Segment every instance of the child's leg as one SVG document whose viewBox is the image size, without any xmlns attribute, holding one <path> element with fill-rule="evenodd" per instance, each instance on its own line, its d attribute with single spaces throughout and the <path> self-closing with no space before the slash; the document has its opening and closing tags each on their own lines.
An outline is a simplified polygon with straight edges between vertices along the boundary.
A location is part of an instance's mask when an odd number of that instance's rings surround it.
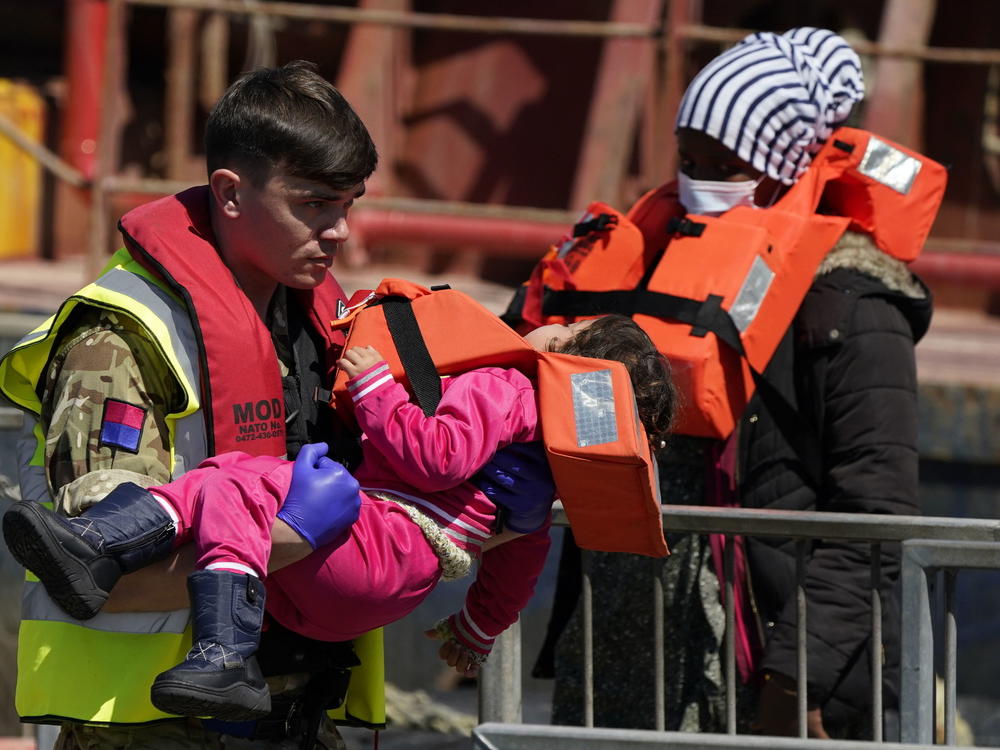
<svg viewBox="0 0 1000 750">
<path fill-rule="evenodd" d="M 292 464 L 274 457 L 243 457 L 239 460 L 210 460 L 189 475 L 152 491 L 173 508 L 182 540 L 191 538 L 198 552 L 195 572 L 187 579 L 192 608 L 192 647 L 182 663 L 158 676 L 150 689 L 153 704 L 166 713 L 193 716 L 209 716 L 232 721 L 255 719 L 270 712 L 270 694 L 254 654 L 258 646 L 265 603 L 265 589 L 260 579 L 265 575 L 270 551 L 270 528 L 290 484 Z"/>
<path fill-rule="evenodd" d="M 189 716 L 209 716 L 231 721 L 249 720 L 262 717 L 270 711 L 270 696 L 267 685 L 255 656 L 259 641 L 265 604 L 265 590 L 262 581 L 254 575 L 219 569 L 197 571 L 187 578 L 192 607 L 192 647 L 181 664 L 160 674 L 152 684 L 150 694 L 152 704 L 166 713 Z"/>
<path fill-rule="evenodd" d="M 151 488 L 151 493 L 172 510 L 177 522 L 178 543 L 193 541 L 198 552 L 195 570 L 229 570 L 263 577 L 266 573 L 270 550 L 270 533 L 276 513 L 289 488 L 292 465 L 289 461 L 267 456 L 251 457 L 244 454 L 226 454 L 201 463 L 199 467 L 167 485 Z"/>
<path fill-rule="evenodd" d="M 39 503 L 24 501 L 15 504 L 4 514 L 3 531 L 9 548 L 16 559 L 38 576 L 52 598 L 65 612 L 78 619 L 90 619 L 98 613 L 121 575 L 138 569 L 167 556 L 171 550 L 176 526 L 167 511 L 144 489 L 132 483 L 125 483 L 117 487 L 100 502 L 73 519 L 60 516 Z"/>
<path fill-rule="evenodd" d="M 77 619 L 90 619 L 99 612 L 119 576 L 166 557 L 173 547 L 196 537 L 203 551 L 198 568 L 213 567 L 213 562 L 232 563 L 228 568 L 264 574 L 269 554 L 269 534 L 276 510 L 287 489 L 291 464 L 274 458 L 231 453 L 210 459 L 172 483 L 147 490 L 129 482 L 121 485 L 78 517 L 65 519 L 35 502 L 18 502 L 3 517 L 4 536 L 15 558 L 40 578 L 50 595 L 63 610 Z"/>
</svg>

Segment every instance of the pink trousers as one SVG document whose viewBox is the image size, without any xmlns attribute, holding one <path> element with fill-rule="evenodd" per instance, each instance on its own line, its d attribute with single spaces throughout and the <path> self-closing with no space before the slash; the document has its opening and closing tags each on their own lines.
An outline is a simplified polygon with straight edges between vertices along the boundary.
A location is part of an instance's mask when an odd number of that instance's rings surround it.
<svg viewBox="0 0 1000 750">
<path fill-rule="evenodd" d="M 325 640 L 347 640 L 405 616 L 424 599 L 439 579 L 439 562 L 420 531 L 400 506 L 363 495 L 358 522 L 334 541 L 315 550 L 309 556 L 267 577 L 268 611 L 285 626 L 310 637 Z M 290 484 L 293 462 L 272 457 L 230 453 L 209 459 L 171 483 L 149 489 L 169 502 L 179 516 L 176 545 L 193 542 L 198 554 L 196 569 L 203 569 L 213 564 L 246 565 L 263 578 L 266 573 L 271 549 L 271 527 Z"/>
</svg>

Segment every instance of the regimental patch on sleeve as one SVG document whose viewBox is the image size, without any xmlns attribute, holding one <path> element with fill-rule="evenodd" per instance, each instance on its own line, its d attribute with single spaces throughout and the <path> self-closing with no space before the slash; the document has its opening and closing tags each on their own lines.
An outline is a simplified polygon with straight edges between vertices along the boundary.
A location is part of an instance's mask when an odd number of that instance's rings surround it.
<svg viewBox="0 0 1000 750">
<path fill-rule="evenodd" d="M 146 413 L 146 409 L 126 402 L 113 399 L 106 399 L 105 403 L 101 426 L 99 445 L 120 448 L 133 453 L 138 453 Z"/>
</svg>

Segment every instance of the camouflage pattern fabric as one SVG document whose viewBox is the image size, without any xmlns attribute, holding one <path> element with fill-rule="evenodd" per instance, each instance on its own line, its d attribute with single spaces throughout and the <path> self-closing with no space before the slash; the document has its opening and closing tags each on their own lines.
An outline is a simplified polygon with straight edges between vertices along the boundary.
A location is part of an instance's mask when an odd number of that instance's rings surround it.
<svg viewBox="0 0 1000 750">
<path fill-rule="evenodd" d="M 157 347 L 134 320 L 118 313 L 90 307 L 81 307 L 61 336 L 45 375 L 41 420 L 46 427 L 45 459 L 47 476 L 53 496 L 65 485 L 74 483 L 74 494 L 87 501 L 63 500 L 64 509 L 78 513 L 122 481 L 130 481 L 134 475 L 148 476 L 152 483 L 164 483 L 170 480 L 170 448 L 165 413 L 182 409 L 185 397 L 180 385 L 169 372 Z M 102 444 L 100 439 L 106 399 L 113 399 L 140 407 L 145 411 L 138 448 L 135 452 Z"/>
<path fill-rule="evenodd" d="M 54 746 L 53 750 L 145 750 L 222 750 L 223 746 L 220 735 L 203 730 L 195 721 L 179 720 L 138 727 L 101 727 L 71 724 L 64 724 Z"/>
<path fill-rule="evenodd" d="M 182 410 L 186 395 L 166 365 L 157 345 L 134 319 L 111 311 L 81 304 L 65 324 L 43 382 L 41 423 L 46 427 L 45 464 L 50 489 L 60 511 L 73 516 L 100 499 L 121 482 L 130 481 L 146 486 L 170 481 L 170 446 L 165 414 Z M 221 750 L 223 736 L 203 729 L 197 721 L 180 719 L 133 727 L 99 727 L 64 722 L 54 750 L 197 750 Z M 135 452 L 100 444 L 105 400 L 110 398 L 145 409 L 138 446 Z M 278 748 L 280 743 L 257 742 L 256 748 Z"/>
</svg>

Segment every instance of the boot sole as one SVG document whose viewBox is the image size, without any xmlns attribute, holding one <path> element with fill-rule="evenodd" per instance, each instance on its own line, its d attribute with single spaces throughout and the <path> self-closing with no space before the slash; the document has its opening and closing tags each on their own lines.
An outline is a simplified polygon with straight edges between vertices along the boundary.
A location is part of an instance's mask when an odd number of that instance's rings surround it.
<svg viewBox="0 0 1000 750">
<path fill-rule="evenodd" d="M 91 619 L 99 612 L 107 600 L 109 593 L 98 586 L 88 566 L 66 551 L 48 526 L 40 510 L 31 503 L 19 503 L 12 506 L 3 516 L 3 534 L 8 547 L 15 559 L 39 578 L 48 593 L 58 606 L 71 616 L 81 620 Z"/>
<path fill-rule="evenodd" d="M 210 689 L 187 682 L 175 680 L 158 680 L 153 683 L 150 694 L 151 701 L 156 708 L 165 713 L 182 716 L 201 717 L 209 717 L 227 721 L 244 721 L 262 718 L 270 713 L 271 709 L 270 695 L 266 687 L 261 691 L 255 690 L 244 683 L 220 689 Z"/>
</svg>

